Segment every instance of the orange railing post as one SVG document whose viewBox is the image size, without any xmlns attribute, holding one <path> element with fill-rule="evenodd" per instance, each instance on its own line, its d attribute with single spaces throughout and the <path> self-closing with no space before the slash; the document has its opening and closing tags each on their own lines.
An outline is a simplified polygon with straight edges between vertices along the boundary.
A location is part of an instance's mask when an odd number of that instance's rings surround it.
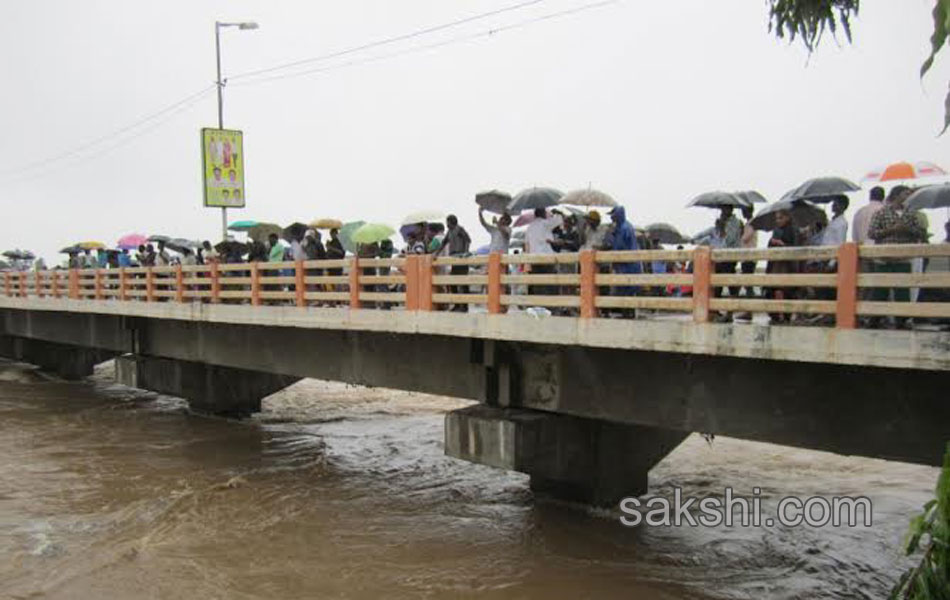
<svg viewBox="0 0 950 600">
<path fill-rule="evenodd" d="M 251 304 L 258 307 L 261 303 L 261 296 L 260 271 L 258 263 L 256 262 L 251 263 Z"/>
<path fill-rule="evenodd" d="M 102 269 L 95 269 L 94 276 L 94 296 L 96 300 L 100 300 L 103 296 L 102 291 Z"/>
<path fill-rule="evenodd" d="M 50 275 L 51 290 L 51 294 L 53 298 L 60 298 L 59 281 L 59 273 L 57 270 L 53 270 Z"/>
<path fill-rule="evenodd" d="M 423 311 L 433 311 L 433 255 L 425 255 L 420 257 L 419 266 L 419 291 L 418 310 Z"/>
<path fill-rule="evenodd" d="M 303 260 L 297 260 L 295 263 L 295 282 L 296 304 L 297 307 L 306 307 L 305 269 Z"/>
<path fill-rule="evenodd" d="M 79 273 L 77 269 L 74 268 L 69 270 L 68 293 L 69 298 L 74 299 L 80 299 L 79 286 Z"/>
<path fill-rule="evenodd" d="M 711 289 L 711 279 L 713 266 L 710 248 L 701 246 L 694 249 L 693 270 L 693 309 L 694 321 L 698 323 L 705 323 L 709 321 Z"/>
<path fill-rule="evenodd" d="M 420 279 L 420 268 L 421 256 L 417 255 L 410 255 L 406 257 L 405 266 L 406 283 L 405 287 L 406 291 L 406 298 L 405 303 L 407 311 L 419 311 Z"/>
<path fill-rule="evenodd" d="M 597 268 L 596 257 L 596 252 L 592 250 L 585 250 L 580 252 L 579 258 L 580 264 L 580 318 L 595 318 L 597 315 L 596 302 L 597 291 L 596 280 Z"/>
<path fill-rule="evenodd" d="M 175 268 L 175 283 L 176 287 L 175 294 L 175 301 L 180 303 L 184 301 L 184 279 L 182 265 L 178 264 Z"/>
<path fill-rule="evenodd" d="M 350 308 L 353 309 L 359 309 L 361 305 L 359 297 L 360 291 L 360 278 L 359 257 L 352 257 L 350 264 L 349 280 Z"/>
<path fill-rule="evenodd" d="M 153 267 L 148 267 L 146 274 L 146 301 L 151 302 L 155 301 L 155 277 Z"/>
<path fill-rule="evenodd" d="M 9 271 L 4 272 L 4 281 L 5 295 L 8 297 L 12 296 L 12 285 L 11 281 L 12 277 L 12 273 Z"/>
<path fill-rule="evenodd" d="M 120 301 L 127 301 L 127 275 L 125 266 L 119 269 L 119 297 L 118 295 Z"/>
<path fill-rule="evenodd" d="M 36 270 L 38 271 L 34 271 L 34 289 L 37 297 L 41 298 L 44 297 L 43 286 L 43 276 L 42 271 Z"/>
<path fill-rule="evenodd" d="M 857 324 L 857 310 L 859 255 L 858 246 L 853 242 L 846 242 L 839 246 L 837 254 L 837 289 L 836 312 L 836 327 L 840 329 L 854 329 Z"/>
<path fill-rule="evenodd" d="M 487 309 L 489 314 L 501 314 L 502 310 L 501 298 L 502 292 L 502 261 L 500 253 L 494 252 L 488 255 L 487 272 L 488 279 L 487 292 Z"/>
<path fill-rule="evenodd" d="M 211 303 L 216 303 L 220 302 L 220 292 L 221 292 L 219 264 L 217 260 L 213 260 L 210 265 L 211 269 Z"/>
<path fill-rule="evenodd" d="M 19 291 L 21 297 L 25 298 L 28 296 L 27 281 L 27 274 L 24 270 L 20 272 L 19 283 L 20 288 Z"/>
</svg>

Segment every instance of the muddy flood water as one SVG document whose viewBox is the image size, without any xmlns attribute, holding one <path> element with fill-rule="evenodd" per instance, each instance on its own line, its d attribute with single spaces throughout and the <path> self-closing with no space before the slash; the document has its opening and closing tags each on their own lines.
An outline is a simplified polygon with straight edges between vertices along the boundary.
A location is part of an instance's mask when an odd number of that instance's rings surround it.
<svg viewBox="0 0 950 600">
<path fill-rule="evenodd" d="M 661 599 L 736 598 L 881 598 L 908 564 L 898 551 L 909 519 L 933 493 L 937 469 L 827 454 L 722 438 L 710 443 L 694 435 L 651 472 L 651 495 L 672 495 L 674 486 L 695 497 L 722 495 L 726 485 L 745 495 L 760 486 L 766 511 L 785 496 L 870 496 L 874 510 L 872 527 L 677 528 L 620 526 L 618 514 L 534 501 L 526 476 L 480 467 L 442 456 L 443 412 L 466 404 L 457 400 L 306 380 L 266 400 L 261 415 L 239 422 L 193 415 L 183 401 L 114 385 L 108 363 L 90 380 L 79 383 L 57 381 L 23 365 L 0 363 L 0 598 L 201 598 L 640 598 Z"/>
</svg>

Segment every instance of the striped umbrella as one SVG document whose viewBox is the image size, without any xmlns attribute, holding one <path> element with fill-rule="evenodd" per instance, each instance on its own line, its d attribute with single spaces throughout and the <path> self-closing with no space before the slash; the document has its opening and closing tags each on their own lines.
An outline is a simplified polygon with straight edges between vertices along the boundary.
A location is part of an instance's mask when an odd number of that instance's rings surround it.
<svg viewBox="0 0 950 600">
<path fill-rule="evenodd" d="M 863 180 L 883 182 L 944 176 L 948 174 L 944 169 L 932 162 L 921 161 L 916 163 L 904 162 L 898 162 L 879 169 L 875 169 L 866 174 Z"/>
</svg>

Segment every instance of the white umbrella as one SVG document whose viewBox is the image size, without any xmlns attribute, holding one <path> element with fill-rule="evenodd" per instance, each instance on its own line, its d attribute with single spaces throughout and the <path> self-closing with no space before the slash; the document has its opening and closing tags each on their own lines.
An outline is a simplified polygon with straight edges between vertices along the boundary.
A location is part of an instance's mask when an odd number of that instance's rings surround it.
<svg viewBox="0 0 950 600">
<path fill-rule="evenodd" d="M 421 223 L 432 223 L 441 222 L 446 218 L 446 214 L 444 212 L 435 210 L 421 210 L 410 214 L 405 217 L 400 225 L 409 225 Z"/>
</svg>

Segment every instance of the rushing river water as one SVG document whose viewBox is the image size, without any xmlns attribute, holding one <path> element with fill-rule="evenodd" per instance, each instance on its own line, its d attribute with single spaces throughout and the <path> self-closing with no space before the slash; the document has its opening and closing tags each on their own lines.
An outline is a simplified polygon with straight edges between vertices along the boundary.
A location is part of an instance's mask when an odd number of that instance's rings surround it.
<svg viewBox="0 0 950 600">
<path fill-rule="evenodd" d="M 396 598 L 400 597 L 567 598 L 878 598 L 884 596 L 907 562 L 898 553 L 907 522 L 933 492 L 937 469 L 832 455 L 720 438 L 709 444 L 695 435 L 651 472 L 651 494 L 670 495 L 674 485 L 695 496 L 721 495 L 726 485 L 744 494 L 760 486 L 767 509 L 785 495 L 869 495 L 874 503 L 874 524 L 868 528 L 626 528 L 611 514 L 533 501 L 526 477 L 460 462 L 441 455 L 442 412 L 464 404 L 456 400 L 306 380 L 266 400 L 263 413 L 244 423 L 191 415 L 182 401 L 113 385 L 107 365 L 90 381 L 72 384 L 53 380 L 23 365 L 0 363 L 0 598 Z"/>
</svg>

